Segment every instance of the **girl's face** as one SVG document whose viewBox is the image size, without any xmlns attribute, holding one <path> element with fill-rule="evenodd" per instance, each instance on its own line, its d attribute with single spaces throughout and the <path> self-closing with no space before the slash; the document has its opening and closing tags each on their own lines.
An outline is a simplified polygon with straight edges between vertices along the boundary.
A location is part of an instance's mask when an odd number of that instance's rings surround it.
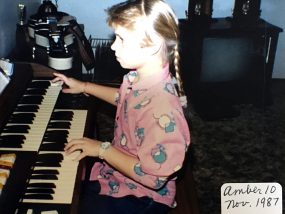
<svg viewBox="0 0 285 214">
<path fill-rule="evenodd" d="M 118 62 L 120 63 L 123 68 L 130 69 L 135 69 L 139 70 L 143 68 L 149 61 L 150 57 L 154 56 L 153 55 L 150 50 L 151 47 L 142 47 L 142 42 L 144 34 L 145 35 L 143 31 L 137 30 L 129 30 L 125 28 L 118 25 L 114 28 L 116 37 L 114 43 L 112 44 L 111 49 L 115 51 L 115 55 Z"/>
</svg>

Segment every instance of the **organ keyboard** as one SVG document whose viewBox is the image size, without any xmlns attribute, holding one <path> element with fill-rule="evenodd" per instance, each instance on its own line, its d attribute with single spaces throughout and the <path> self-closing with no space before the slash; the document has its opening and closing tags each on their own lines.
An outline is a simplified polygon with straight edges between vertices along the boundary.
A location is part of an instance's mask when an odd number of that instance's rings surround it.
<svg viewBox="0 0 285 214">
<path fill-rule="evenodd" d="M 62 88 L 58 85 L 51 85 L 48 80 L 32 80 L 31 84 L 28 87 L 25 94 L 21 98 L 19 103 L 10 117 L 7 124 L 4 128 L 2 133 L 0 136 L 0 145 L 2 150 L 18 150 L 18 149 L 30 151 L 37 151 L 39 148 L 41 142 L 54 107 L 59 93 Z"/>
<path fill-rule="evenodd" d="M 27 76 L 26 80 L 19 81 L 18 77 L 13 77 L 11 82 L 0 97 L 0 108 L 1 112 L 0 129 L 0 154 L 4 153 L 16 153 L 16 159 L 7 182 L 4 186 L 0 198 L 0 213 L 40 213 L 46 211 L 55 211 L 58 213 L 76 213 L 76 205 L 78 202 L 79 183 L 82 176 L 82 163 L 73 160 L 78 154 L 77 152 L 70 156 L 65 156 L 63 149 L 65 145 L 70 139 L 83 137 L 86 133 L 87 113 L 87 109 L 76 109 L 63 107 L 59 104 L 62 97 L 60 85 L 50 83 L 50 78 L 44 77 L 39 78 L 29 74 L 33 68 L 28 64 L 16 64 L 15 69 L 15 75 L 22 76 Z M 10 103 L 7 101 L 13 99 Z"/>
</svg>

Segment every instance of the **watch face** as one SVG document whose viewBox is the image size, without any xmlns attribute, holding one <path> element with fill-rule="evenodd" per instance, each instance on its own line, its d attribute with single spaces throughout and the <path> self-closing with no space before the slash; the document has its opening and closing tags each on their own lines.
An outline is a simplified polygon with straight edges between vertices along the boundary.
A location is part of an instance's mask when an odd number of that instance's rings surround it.
<svg viewBox="0 0 285 214">
<path fill-rule="evenodd" d="M 102 142 L 100 146 L 99 153 L 99 155 L 98 155 L 100 159 L 105 159 L 103 157 L 103 153 L 110 147 L 111 143 L 109 142 Z"/>
<path fill-rule="evenodd" d="M 110 143 L 108 142 L 103 142 L 101 145 L 102 150 L 103 149 L 107 149 L 110 145 Z"/>
</svg>

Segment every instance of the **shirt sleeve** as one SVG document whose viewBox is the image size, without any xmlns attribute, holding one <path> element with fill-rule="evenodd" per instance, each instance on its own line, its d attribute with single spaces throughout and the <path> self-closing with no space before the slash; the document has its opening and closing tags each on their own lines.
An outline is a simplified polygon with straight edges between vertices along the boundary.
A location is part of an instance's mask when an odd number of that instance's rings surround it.
<svg viewBox="0 0 285 214">
<path fill-rule="evenodd" d="M 155 189 L 160 188 L 167 181 L 168 177 L 177 171 L 181 168 L 185 157 L 185 153 L 190 142 L 190 138 L 189 129 L 181 108 L 178 103 L 178 99 L 165 99 L 156 97 L 156 99 L 153 99 L 150 104 L 140 111 L 136 119 L 136 128 L 135 132 L 137 137 L 139 163 L 135 166 L 136 180 L 145 185 Z"/>
</svg>

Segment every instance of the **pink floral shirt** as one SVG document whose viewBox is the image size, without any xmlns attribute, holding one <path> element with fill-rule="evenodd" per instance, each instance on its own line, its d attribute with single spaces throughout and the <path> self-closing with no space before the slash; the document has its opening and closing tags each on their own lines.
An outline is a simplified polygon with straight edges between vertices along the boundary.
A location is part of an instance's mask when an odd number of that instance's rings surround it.
<svg viewBox="0 0 285 214">
<path fill-rule="evenodd" d="M 100 194 L 109 195 L 115 197 L 122 197 L 128 195 L 134 195 L 137 197 L 149 196 L 154 200 L 172 207 L 175 206 L 175 195 L 176 191 L 175 178 L 168 177 L 181 168 L 184 160 L 185 154 L 190 143 L 190 135 L 188 126 L 183 114 L 182 108 L 170 75 L 168 65 L 161 72 L 150 76 L 142 81 L 140 81 L 137 71 L 132 71 L 125 75 L 121 86 L 119 92 L 115 122 L 114 138 L 111 145 L 122 151 L 137 157 L 139 161 L 133 169 L 136 175 L 134 179 L 129 178 L 117 171 L 105 162 L 101 163 L 95 163 L 92 169 L 90 180 L 99 180 L 101 186 L 101 190 Z"/>
</svg>

